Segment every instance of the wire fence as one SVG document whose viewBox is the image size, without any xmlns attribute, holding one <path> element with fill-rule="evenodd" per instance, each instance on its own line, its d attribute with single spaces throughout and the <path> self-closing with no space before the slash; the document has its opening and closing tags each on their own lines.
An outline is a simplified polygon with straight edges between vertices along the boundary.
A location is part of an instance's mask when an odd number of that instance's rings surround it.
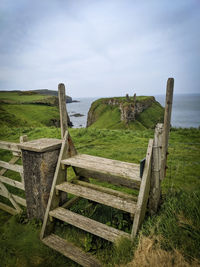
<svg viewBox="0 0 200 267">
<path fill-rule="evenodd" d="M 164 181 L 164 185 L 171 188 L 177 188 L 187 190 L 195 190 L 200 188 L 200 143 L 191 143 L 178 142 L 174 143 L 170 143 L 168 149 L 169 153 L 167 163 L 167 170 L 166 181 Z"/>
</svg>

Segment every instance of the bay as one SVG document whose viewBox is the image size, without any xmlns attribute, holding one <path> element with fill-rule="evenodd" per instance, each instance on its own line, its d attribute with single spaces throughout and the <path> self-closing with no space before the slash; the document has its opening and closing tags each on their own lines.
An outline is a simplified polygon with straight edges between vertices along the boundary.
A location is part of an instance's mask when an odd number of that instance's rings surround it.
<svg viewBox="0 0 200 267">
<path fill-rule="evenodd" d="M 174 95 L 173 99 L 172 116 L 172 126 L 175 127 L 189 128 L 192 127 L 198 128 L 200 125 L 200 94 L 181 94 L 179 95 Z M 73 124 L 75 129 L 76 128 L 86 127 L 87 119 L 87 115 L 90 107 L 93 101 L 99 98 L 75 98 L 78 102 L 68 103 L 67 106 L 68 113 Z M 163 106 L 165 105 L 165 95 L 156 95 L 155 97 L 158 102 Z M 77 117 L 72 116 L 76 113 L 79 113 L 85 116 Z"/>
</svg>

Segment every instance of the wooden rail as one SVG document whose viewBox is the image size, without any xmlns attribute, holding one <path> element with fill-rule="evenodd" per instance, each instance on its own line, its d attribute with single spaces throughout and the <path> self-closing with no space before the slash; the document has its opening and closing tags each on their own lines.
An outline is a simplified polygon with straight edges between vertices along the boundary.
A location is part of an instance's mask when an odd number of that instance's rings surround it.
<svg viewBox="0 0 200 267">
<path fill-rule="evenodd" d="M 12 205 L 13 207 L 4 203 L 0 202 L 0 209 L 1 209 L 13 215 L 14 215 L 21 212 L 22 210 L 20 206 L 22 206 L 26 207 L 26 200 L 23 198 L 10 192 L 6 186 L 7 185 L 23 190 L 24 190 L 23 168 L 23 166 L 15 163 L 20 159 L 21 155 L 21 151 L 19 148 L 19 144 L 17 143 L 13 143 L 4 141 L 0 141 L 0 149 L 8 150 L 12 152 L 13 156 L 9 162 L 7 162 L 0 160 L 0 167 L 3 167 L 0 171 L 0 196 L 1 196 L 8 199 Z M 5 176 L 8 170 L 9 170 L 20 173 L 21 178 L 20 182 L 11 178 Z M 20 143 L 27 141 L 27 136 L 21 136 L 20 139 Z"/>
<path fill-rule="evenodd" d="M 11 150 L 9 151 L 16 152 L 21 152 L 21 150 L 19 148 L 19 144 L 17 143 L 13 143 L 4 141 L 0 141 L 0 149 Z"/>
</svg>

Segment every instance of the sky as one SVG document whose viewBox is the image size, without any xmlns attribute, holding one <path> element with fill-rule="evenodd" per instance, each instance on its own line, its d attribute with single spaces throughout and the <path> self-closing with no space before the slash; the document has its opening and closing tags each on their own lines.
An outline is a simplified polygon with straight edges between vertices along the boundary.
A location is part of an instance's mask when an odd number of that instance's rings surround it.
<svg viewBox="0 0 200 267">
<path fill-rule="evenodd" d="M 175 81 L 174 90 L 176 94 L 185 93 L 200 93 L 200 36 L 199 32 L 200 22 L 200 0 L 64 0 L 0 0 L 0 90 L 21 90 L 44 89 L 56 90 L 60 82 L 65 84 L 67 94 L 74 97 L 122 96 L 128 93 L 131 97 L 135 93 L 139 95 L 152 95 L 165 94 L 167 77 L 174 77 Z"/>
</svg>

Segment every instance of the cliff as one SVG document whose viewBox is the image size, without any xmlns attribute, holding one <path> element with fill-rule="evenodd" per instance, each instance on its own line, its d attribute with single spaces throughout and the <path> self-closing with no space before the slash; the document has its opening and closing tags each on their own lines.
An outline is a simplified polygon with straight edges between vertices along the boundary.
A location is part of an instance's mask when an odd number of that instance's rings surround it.
<svg viewBox="0 0 200 267">
<path fill-rule="evenodd" d="M 129 97 L 127 94 L 126 97 L 102 98 L 97 100 L 93 102 L 88 113 L 87 123 L 87 127 L 103 128 L 116 129 L 128 128 L 133 129 L 138 129 L 151 128 L 155 127 L 156 123 L 163 121 L 164 108 L 157 102 L 153 96 L 137 96 Z"/>
</svg>

